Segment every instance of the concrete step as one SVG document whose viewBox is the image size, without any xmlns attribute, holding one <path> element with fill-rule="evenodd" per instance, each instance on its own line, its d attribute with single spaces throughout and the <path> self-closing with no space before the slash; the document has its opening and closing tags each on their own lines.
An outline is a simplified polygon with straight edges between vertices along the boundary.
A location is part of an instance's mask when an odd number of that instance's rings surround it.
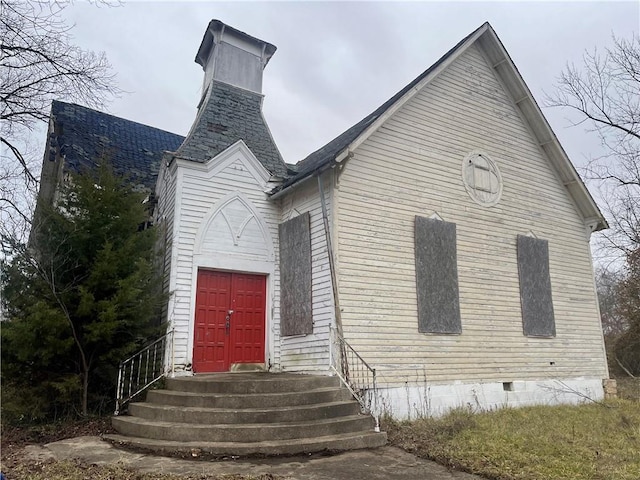
<svg viewBox="0 0 640 480">
<path fill-rule="evenodd" d="M 312 389 L 302 392 L 286 392 L 255 394 L 220 394 L 185 392 L 165 390 L 151 390 L 147 392 L 146 402 L 155 404 L 190 407 L 228 408 L 234 409 L 247 408 L 262 408 L 305 405 L 339 401 L 354 400 L 346 388 L 334 387 Z"/>
<path fill-rule="evenodd" d="M 130 416 L 156 421 L 193 424 L 246 424 L 265 423 L 294 422 L 333 418 L 358 414 L 360 409 L 358 403 L 351 401 L 338 401 L 334 402 L 306 405 L 264 408 L 245 408 L 241 409 L 190 407 L 163 405 L 148 403 L 134 403 L 130 405 L 129 412 Z"/>
<path fill-rule="evenodd" d="M 132 447 L 136 449 L 167 454 L 181 454 L 195 457 L 204 456 L 220 457 L 227 456 L 264 456 L 293 455 L 329 451 L 329 452 L 381 447 L 385 445 L 387 440 L 386 433 L 370 432 L 347 433 L 309 438 L 289 440 L 277 440 L 247 443 L 239 442 L 197 442 L 193 441 L 183 442 L 151 439 L 118 435 L 104 435 L 105 439 L 118 446 Z"/>
<path fill-rule="evenodd" d="M 252 373 L 233 373 L 196 375 L 191 377 L 166 378 L 165 386 L 166 390 L 196 393 L 249 394 L 257 394 L 287 392 L 303 392 L 314 389 L 340 386 L 338 377 L 288 374 L 284 373 L 250 372 Z"/>
<path fill-rule="evenodd" d="M 169 453 L 201 451 L 203 455 L 218 456 L 282 455 L 324 451 L 336 451 L 382 446 L 386 441 L 386 435 L 374 432 L 374 420 L 370 415 L 360 415 L 360 407 L 336 377 L 257 372 L 212 374 L 166 379 L 165 389 L 147 391 L 146 402 L 129 404 L 129 416 L 114 417 L 112 423 L 120 435 L 109 436 L 113 442 L 138 448 Z"/>
<path fill-rule="evenodd" d="M 367 432 L 373 432 L 374 422 L 370 416 L 360 415 L 350 415 L 336 418 L 316 420 L 303 422 L 286 422 L 275 424 L 264 423 L 240 424 L 190 424 L 154 421 L 136 417 L 126 416 L 114 417 L 112 421 L 114 428 L 120 433 L 127 436 L 184 442 L 192 441 L 199 442 L 233 442 L 248 443 L 279 440 L 312 438 L 346 433 Z"/>
</svg>

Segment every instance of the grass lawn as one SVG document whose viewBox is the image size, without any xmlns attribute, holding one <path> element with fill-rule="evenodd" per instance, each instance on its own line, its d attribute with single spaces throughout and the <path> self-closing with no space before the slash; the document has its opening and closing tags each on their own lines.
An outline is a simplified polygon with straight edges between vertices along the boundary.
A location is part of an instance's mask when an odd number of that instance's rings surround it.
<svg viewBox="0 0 640 480">
<path fill-rule="evenodd" d="M 507 409 L 475 414 L 465 410 L 457 410 L 439 419 L 428 418 L 406 423 L 385 422 L 391 443 L 420 456 L 469 472 L 500 480 L 640 480 L 640 403 L 626 400 L 617 400 L 599 404 L 592 403 L 576 406 L 530 407 L 518 409 Z"/>
<path fill-rule="evenodd" d="M 624 379 L 618 383 L 619 400 L 596 404 L 592 403 L 576 406 L 532 407 L 517 409 L 506 409 L 476 414 L 466 410 L 457 410 L 442 418 L 400 423 L 387 420 L 383 426 L 389 435 L 390 443 L 423 457 L 435 460 L 442 464 L 497 480 L 640 480 L 640 379 Z M 9 480 L 83 480 L 87 479 L 106 480 L 273 480 L 281 477 L 266 475 L 259 477 L 243 476 L 208 476 L 148 475 L 120 466 L 96 466 L 67 461 L 34 462 L 23 455 L 23 446 L 30 444 L 40 444 L 81 435 L 97 435 L 111 431 L 109 418 L 80 422 L 69 422 L 44 426 L 20 428 L 5 427 L 2 431 L 2 470 Z"/>
</svg>

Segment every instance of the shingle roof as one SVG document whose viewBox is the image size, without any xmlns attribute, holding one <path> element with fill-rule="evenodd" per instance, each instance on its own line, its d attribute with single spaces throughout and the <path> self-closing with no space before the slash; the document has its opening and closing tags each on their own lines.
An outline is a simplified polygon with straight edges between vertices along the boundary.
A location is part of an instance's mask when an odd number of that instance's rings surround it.
<svg viewBox="0 0 640 480">
<path fill-rule="evenodd" d="M 262 114 L 262 95 L 217 81 L 212 81 L 200 111 L 185 141 L 177 152 L 177 156 L 200 162 L 206 162 L 238 141 L 242 139 L 262 165 L 271 173 L 282 178 L 286 177 L 288 170 L 277 148 Z"/>
<path fill-rule="evenodd" d="M 166 131 L 97 111 L 83 106 L 53 100 L 52 107 L 52 116 L 55 122 L 57 136 L 50 140 L 58 153 L 65 156 L 65 169 L 78 173 L 86 169 L 93 169 L 102 157 L 111 163 L 115 172 L 120 175 L 126 175 L 137 188 L 153 191 L 163 151 L 176 151 L 185 138 Z"/>
<path fill-rule="evenodd" d="M 330 162 L 364 132 L 368 126 L 374 122 L 381 116 L 394 104 L 422 80 L 446 60 L 463 44 L 477 32 L 485 26 L 485 23 L 460 41 L 431 66 L 378 108 L 353 126 L 341 134 L 319 149 L 309 155 L 295 165 L 296 173 L 285 181 L 282 185 L 275 189 L 274 192 L 285 188 L 303 179 Z"/>
</svg>

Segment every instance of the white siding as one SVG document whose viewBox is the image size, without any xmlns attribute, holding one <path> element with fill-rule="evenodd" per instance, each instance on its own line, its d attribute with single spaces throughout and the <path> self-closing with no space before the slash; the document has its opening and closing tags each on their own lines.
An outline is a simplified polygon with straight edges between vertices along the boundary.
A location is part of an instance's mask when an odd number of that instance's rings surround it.
<svg viewBox="0 0 640 480">
<path fill-rule="evenodd" d="M 334 317 L 333 298 L 327 246 L 317 179 L 313 177 L 300 185 L 291 193 L 281 199 L 281 223 L 308 211 L 310 216 L 312 268 L 313 334 L 280 338 L 280 360 L 282 369 L 290 371 L 329 371 L 329 330 Z M 327 172 L 323 177 L 326 204 L 330 223 L 331 219 L 332 172 Z M 278 312 L 275 316 L 279 318 Z"/>
<path fill-rule="evenodd" d="M 274 364 L 278 354 L 274 347 L 274 306 L 279 295 L 277 277 L 277 261 L 279 209 L 264 193 L 267 187 L 268 174 L 243 145 L 235 144 L 206 165 L 181 160 L 178 165 L 178 191 L 176 223 L 176 233 L 173 246 L 175 257 L 175 283 L 173 287 L 173 313 L 175 328 L 175 342 L 176 364 L 184 367 L 191 363 L 193 338 L 193 323 L 197 268 L 204 267 L 268 274 L 267 285 L 267 362 Z M 215 229 L 222 217 L 213 213 L 226 201 L 225 211 L 230 223 L 237 230 L 243 219 L 255 212 L 255 216 L 249 219 L 236 246 L 230 236 L 221 236 L 218 244 L 212 241 L 218 233 Z M 268 249 L 261 240 L 260 223 L 266 227 Z"/>
<path fill-rule="evenodd" d="M 429 383 L 505 381 L 548 378 L 607 377 L 607 373 L 592 276 L 588 238 L 582 218 L 516 109 L 476 46 L 470 48 L 371 135 L 345 164 L 335 195 L 337 211 L 340 298 L 346 339 L 380 372 L 382 384 L 398 384 L 423 375 Z M 458 266 L 462 327 L 462 335 L 430 335 L 418 333 L 414 257 L 414 215 L 429 216 L 435 212 L 445 221 L 456 223 Z M 530 338 L 523 335 L 516 256 L 516 236 L 530 232 L 549 241 L 550 269 L 557 334 L 555 338 Z M 480 207 L 466 194 L 461 175 L 462 160 L 473 150 L 482 150 L 494 160 L 501 171 L 504 187 L 501 200 L 495 207 Z"/>
<path fill-rule="evenodd" d="M 172 291 L 173 287 L 171 282 L 172 262 L 172 249 L 174 230 L 174 221 L 176 194 L 176 172 L 175 163 L 167 167 L 167 162 L 163 159 L 156 184 L 156 195 L 158 199 L 155 215 L 155 224 L 159 230 L 158 232 L 159 240 L 158 248 L 163 250 L 162 270 L 163 276 L 163 292 L 168 293 Z M 172 322 L 169 312 L 172 310 L 172 298 L 170 298 L 168 307 L 163 312 L 164 320 Z"/>
</svg>

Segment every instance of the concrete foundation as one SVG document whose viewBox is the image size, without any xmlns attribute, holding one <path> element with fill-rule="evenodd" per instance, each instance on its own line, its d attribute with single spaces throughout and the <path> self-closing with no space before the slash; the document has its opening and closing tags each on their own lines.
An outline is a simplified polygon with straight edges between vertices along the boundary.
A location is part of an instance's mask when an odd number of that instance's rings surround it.
<svg viewBox="0 0 640 480">
<path fill-rule="evenodd" d="M 509 407 L 519 407 L 533 405 L 575 404 L 592 400 L 598 401 L 603 399 L 605 395 L 601 378 L 574 378 L 558 380 L 535 380 L 504 382 L 453 383 L 444 385 L 416 384 L 408 384 L 402 387 L 378 388 L 377 408 L 382 413 L 387 413 L 397 419 L 413 419 L 423 416 L 440 416 L 455 408 L 469 408 L 475 411 L 483 411 Z"/>
</svg>

